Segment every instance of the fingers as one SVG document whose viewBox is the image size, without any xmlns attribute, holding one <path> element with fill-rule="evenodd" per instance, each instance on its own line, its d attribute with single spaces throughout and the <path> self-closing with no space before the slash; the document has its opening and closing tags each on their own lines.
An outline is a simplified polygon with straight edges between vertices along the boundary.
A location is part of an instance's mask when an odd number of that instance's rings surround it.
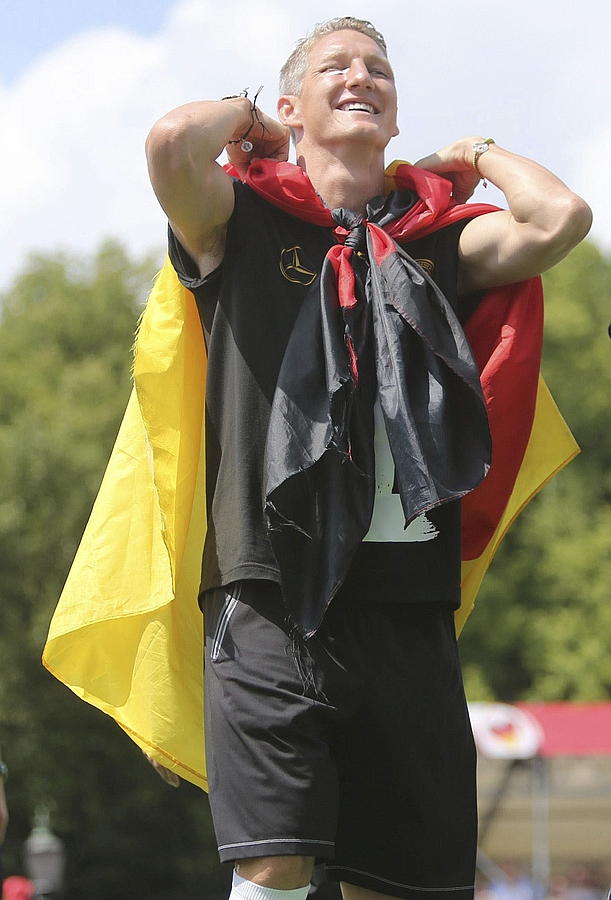
<svg viewBox="0 0 611 900">
<path fill-rule="evenodd" d="M 180 779 L 175 773 L 168 769 L 158 764 L 157 763 L 154 767 L 162 779 L 169 785 L 174 788 L 178 788 L 180 785 Z"/>
<path fill-rule="evenodd" d="M 459 203 L 465 203 L 473 194 L 479 183 L 480 179 L 476 172 L 461 172 L 454 176 L 448 175 L 443 177 L 449 177 L 452 182 L 453 186 L 452 194 L 454 199 Z"/>
<path fill-rule="evenodd" d="M 177 789 L 180 785 L 180 779 L 176 774 L 166 767 L 159 763 L 143 751 L 143 754 L 149 763 L 165 783 Z"/>
<path fill-rule="evenodd" d="M 165 783 L 177 789 L 180 785 L 180 778 L 173 772 L 159 763 L 154 762 L 153 767 L 158 774 Z"/>
<path fill-rule="evenodd" d="M 245 151 L 240 143 L 233 143 L 226 146 L 226 151 L 228 160 L 236 169 L 241 177 L 244 176 L 252 159 L 270 159 L 278 161 L 284 161 L 288 160 L 289 154 L 289 141 L 284 142 L 280 141 L 272 142 L 259 139 L 253 136 L 251 140 L 252 149 Z"/>
<path fill-rule="evenodd" d="M 454 169 L 450 168 L 451 163 L 444 162 L 438 154 L 432 154 L 417 161 L 414 165 L 421 168 L 439 175 L 452 183 L 452 198 L 459 203 L 465 203 L 473 194 L 480 180 L 478 173 L 470 166 L 466 168 L 462 167 Z"/>
<path fill-rule="evenodd" d="M 473 194 L 478 182 L 474 184 L 461 182 L 453 185 L 452 194 L 453 199 L 458 203 L 466 203 Z"/>
<path fill-rule="evenodd" d="M 250 163 L 251 158 L 253 154 L 244 152 L 241 148 L 239 144 L 228 144 L 225 148 L 229 164 L 233 165 L 242 179 L 245 175 Z"/>
<path fill-rule="evenodd" d="M 416 167 L 424 169 L 435 173 L 442 170 L 441 162 L 439 154 L 435 153 L 420 159 L 413 164 Z"/>
</svg>

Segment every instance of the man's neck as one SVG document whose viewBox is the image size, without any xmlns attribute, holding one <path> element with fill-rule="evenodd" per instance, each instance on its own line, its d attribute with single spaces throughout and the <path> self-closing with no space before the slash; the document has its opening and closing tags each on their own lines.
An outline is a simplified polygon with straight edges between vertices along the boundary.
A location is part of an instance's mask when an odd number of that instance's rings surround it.
<svg viewBox="0 0 611 900">
<path fill-rule="evenodd" d="M 340 157 L 322 147 L 308 147 L 301 144 L 297 148 L 297 162 L 306 172 L 315 189 L 327 207 L 331 209 L 342 207 L 364 214 L 367 202 L 372 198 L 383 193 L 384 179 L 384 158 L 379 152 L 375 153 L 358 152 Z"/>
</svg>

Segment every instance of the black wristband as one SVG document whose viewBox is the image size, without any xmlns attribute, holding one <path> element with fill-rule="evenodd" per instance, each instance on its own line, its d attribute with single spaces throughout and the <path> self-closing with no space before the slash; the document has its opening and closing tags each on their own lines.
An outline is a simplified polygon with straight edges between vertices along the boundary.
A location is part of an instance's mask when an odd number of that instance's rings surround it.
<svg viewBox="0 0 611 900">
<path fill-rule="evenodd" d="M 256 106 L 257 99 L 262 89 L 261 85 L 255 95 L 252 102 L 248 96 L 248 89 L 244 89 L 239 95 L 227 95 L 220 100 L 227 100 L 241 98 L 247 99 L 251 105 L 251 121 L 250 125 L 243 135 L 239 138 L 228 141 L 228 144 L 241 144 L 242 150 L 247 153 L 253 150 L 253 143 L 247 139 L 255 124 L 260 124 L 265 134 L 265 127 L 259 118 Z"/>
</svg>

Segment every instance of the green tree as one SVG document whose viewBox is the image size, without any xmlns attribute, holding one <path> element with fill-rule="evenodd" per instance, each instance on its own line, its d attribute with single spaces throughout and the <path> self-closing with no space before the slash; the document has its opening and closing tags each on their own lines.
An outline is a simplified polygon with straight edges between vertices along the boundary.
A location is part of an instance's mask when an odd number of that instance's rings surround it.
<svg viewBox="0 0 611 900">
<path fill-rule="evenodd" d="M 69 900 L 100 900 L 130 894 L 158 900 L 201 897 L 204 880 L 208 897 L 223 897 L 227 872 L 219 870 L 207 804 L 202 792 L 185 783 L 177 792 L 162 783 L 136 748 L 111 720 L 79 701 L 44 671 L 39 660 L 47 628 L 101 479 L 130 390 L 131 345 L 138 315 L 156 269 L 151 259 L 132 262 L 117 243 L 105 243 L 92 261 L 85 262 L 69 257 L 33 257 L 3 300 L 0 327 L 0 610 L 0 738 L 11 772 L 7 788 L 12 815 L 5 855 L 7 871 L 21 871 L 19 853 L 37 804 L 49 806 L 53 825 L 67 845 Z"/>
<path fill-rule="evenodd" d="M 0 321 L 0 530 L 0 740 L 12 772 L 7 786 L 12 815 L 6 857 L 9 871 L 20 870 L 19 853 L 37 803 L 51 806 L 53 826 L 66 842 L 69 863 L 67 900 L 102 900 L 127 893 L 156 900 L 201 898 L 222 898 L 229 873 L 218 866 L 207 805 L 200 791 L 186 784 L 174 792 L 158 779 L 135 747 L 109 719 L 76 699 L 41 668 L 40 655 L 48 624 L 95 496 L 129 394 L 132 334 L 155 268 L 152 260 L 131 261 L 117 244 L 107 243 L 90 262 L 69 258 L 33 257 L 3 300 Z M 491 570 L 461 642 L 467 685 L 471 699 L 595 699 L 609 696 L 611 667 L 607 647 L 611 624 L 610 484 L 608 299 L 611 287 L 611 262 L 586 243 L 546 276 L 548 311 L 544 368 L 550 386 L 584 453 L 542 492 L 514 526 Z"/>
<path fill-rule="evenodd" d="M 460 642 L 468 693 L 471 699 L 595 700 L 608 698 L 611 690 L 611 658 L 607 650 L 611 625 L 610 587 L 611 583 L 611 383 L 608 334 L 611 263 L 591 243 L 584 243 L 545 276 L 546 318 L 543 372 L 558 404 L 581 446 L 582 453 L 542 491 L 515 523 L 486 579 L 474 614 L 468 622 Z"/>
</svg>

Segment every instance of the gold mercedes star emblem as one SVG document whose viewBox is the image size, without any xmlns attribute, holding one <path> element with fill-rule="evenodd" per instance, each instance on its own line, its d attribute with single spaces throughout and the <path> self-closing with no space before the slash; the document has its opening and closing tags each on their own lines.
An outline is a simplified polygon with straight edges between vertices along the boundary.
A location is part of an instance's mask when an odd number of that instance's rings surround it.
<svg viewBox="0 0 611 900">
<path fill-rule="evenodd" d="M 282 249 L 279 266 L 282 274 L 288 281 L 306 286 L 312 285 L 318 274 L 309 270 L 302 263 L 300 258 L 301 246 L 292 246 L 294 247 Z"/>
</svg>

